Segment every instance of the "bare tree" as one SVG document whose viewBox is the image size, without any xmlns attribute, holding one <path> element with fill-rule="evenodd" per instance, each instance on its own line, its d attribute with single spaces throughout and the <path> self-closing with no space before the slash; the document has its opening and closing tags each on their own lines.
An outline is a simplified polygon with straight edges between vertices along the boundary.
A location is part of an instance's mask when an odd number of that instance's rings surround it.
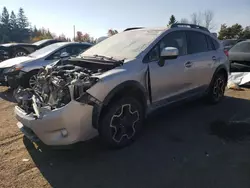
<svg viewBox="0 0 250 188">
<path fill-rule="evenodd" d="M 203 15 L 204 17 L 204 26 L 208 29 L 213 29 L 215 27 L 213 23 L 214 14 L 213 11 L 209 10 L 206 10 Z"/>
<path fill-rule="evenodd" d="M 199 13 L 193 13 L 191 16 L 191 23 L 194 24 L 198 25 L 202 24 L 202 15 L 199 11 Z"/>
<path fill-rule="evenodd" d="M 189 23 L 188 19 L 184 18 L 183 17 L 180 21 L 180 23 L 187 23 L 185 24 Z"/>
</svg>

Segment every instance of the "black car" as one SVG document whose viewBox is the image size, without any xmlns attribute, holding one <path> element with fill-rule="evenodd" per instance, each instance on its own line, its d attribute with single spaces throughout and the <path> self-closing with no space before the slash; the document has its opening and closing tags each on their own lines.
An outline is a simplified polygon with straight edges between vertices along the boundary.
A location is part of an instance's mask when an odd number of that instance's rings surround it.
<svg viewBox="0 0 250 188">
<path fill-rule="evenodd" d="M 32 44 L 26 43 L 15 43 L 1 44 L 0 47 L 0 61 L 15 57 L 24 56 L 29 54 L 37 50 L 54 43 L 61 42 L 63 42 L 62 41 L 54 39 L 45 39 L 40 41 L 39 41 Z"/>
<path fill-rule="evenodd" d="M 250 72 L 250 40 L 246 40 L 238 43 L 232 47 L 229 51 L 230 71 L 231 72 Z"/>
</svg>

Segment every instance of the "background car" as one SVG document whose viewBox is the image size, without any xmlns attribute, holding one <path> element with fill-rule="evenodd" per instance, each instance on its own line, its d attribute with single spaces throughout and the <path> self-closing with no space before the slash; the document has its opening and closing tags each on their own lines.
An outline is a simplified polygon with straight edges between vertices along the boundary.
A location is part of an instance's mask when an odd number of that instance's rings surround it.
<svg viewBox="0 0 250 188">
<path fill-rule="evenodd" d="M 229 50 L 230 70 L 230 72 L 250 72 L 250 40 L 246 40 L 238 43 Z"/>
<path fill-rule="evenodd" d="M 38 73 L 39 69 L 62 58 L 66 58 L 70 56 L 78 55 L 81 51 L 82 52 L 93 45 L 89 43 L 62 42 L 58 43 L 55 43 L 34 52 L 27 56 L 13 58 L 0 63 L 0 81 L 2 81 L 2 85 L 7 85 L 12 88 L 16 88 L 20 85 L 24 87 L 31 87 L 35 85 L 36 79 L 36 74 Z"/>
<path fill-rule="evenodd" d="M 61 42 L 63 42 L 62 41 L 55 39 L 46 39 L 39 41 L 32 44 L 26 43 L 15 43 L 1 44 L 0 47 L 0 61 L 2 61 L 10 58 L 24 56 L 29 54 L 37 50 L 54 43 Z"/>
<path fill-rule="evenodd" d="M 243 41 L 245 39 L 225 39 L 227 40 L 222 40 L 222 44 L 223 44 L 225 50 L 229 51 L 233 46 L 239 42 Z"/>
<path fill-rule="evenodd" d="M 96 42 L 97 43 L 98 43 L 108 38 L 107 36 L 102 36 L 104 37 L 99 37 Z"/>
</svg>

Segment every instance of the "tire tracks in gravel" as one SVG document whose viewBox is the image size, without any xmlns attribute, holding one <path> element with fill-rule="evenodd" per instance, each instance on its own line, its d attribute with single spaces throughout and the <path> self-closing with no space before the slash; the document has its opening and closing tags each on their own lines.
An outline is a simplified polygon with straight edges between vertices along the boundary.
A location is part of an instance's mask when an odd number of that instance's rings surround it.
<svg viewBox="0 0 250 188">
<path fill-rule="evenodd" d="M 1 147 L 12 144 L 13 143 L 17 141 L 22 138 L 23 138 L 23 134 L 21 132 L 17 134 L 10 137 L 3 139 L 5 140 L 0 140 L 0 147 Z"/>
</svg>

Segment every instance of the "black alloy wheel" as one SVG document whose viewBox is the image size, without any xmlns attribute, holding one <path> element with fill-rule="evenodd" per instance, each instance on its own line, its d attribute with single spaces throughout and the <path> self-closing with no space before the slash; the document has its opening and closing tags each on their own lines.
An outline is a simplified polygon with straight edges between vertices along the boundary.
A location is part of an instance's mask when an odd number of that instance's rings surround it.
<svg viewBox="0 0 250 188">
<path fill-rule="evenodd" d="M 218 74 L 214 79 L 212 85 L 211 85 L 209 90 L 208 97 L 210 103 L 215 104 L 221 101 L 224 97 L 225 90 L 227 82 L 226 78 L 224 74 Z"/>
<path fill-rule="evenodd" d="M 141 130 L 142 126 L 142 122 L 144 115 L 142 105 L 135 99 L 131 97 L 132 98 L 124 98 L 111 104 L 111 105 L 107 107 L 108 112 L 104 114 L 103 118 L 102 118 L 100 123 L 99 132 L 101 137 L 104 141 L 107 144 L 112 147 L 119 148 L 124 147 L 130 144 L 134 141 L 138 134 Z"/>
</svg>

